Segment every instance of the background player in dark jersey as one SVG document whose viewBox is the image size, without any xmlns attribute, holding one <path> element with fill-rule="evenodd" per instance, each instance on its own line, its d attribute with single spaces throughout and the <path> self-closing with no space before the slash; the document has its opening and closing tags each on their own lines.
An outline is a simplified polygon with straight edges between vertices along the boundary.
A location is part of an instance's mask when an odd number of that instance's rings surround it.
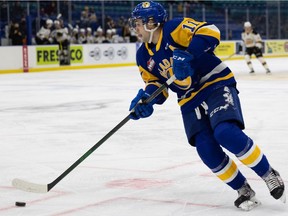
<svg viewBox="0 0 288 216">
<path fill-rule="evenodd" d="M 262 49 L 263 45 L 262 46 L 263 42 L 261 37 L 260 34 L 253 30 L 252 27 L 251 23 L 248 21 L 244 23 L 244 30 L 241 35 L 245 48 L 245 60 L 250 70 L 251 75 L 252 74 L 256 72 L 254 71 L 251 60 L 251 56 L 254 54 L 256 57 L 258 59 L 265 69 L 267 74 L 270 74 L 271 72 L 264 58 L 263 57 Z"/>
<path fill-rule="evenodd" d="M 255 198 L 255 194 L 233 160 L 223 151 L 223 147 L 233 153 L 244 164 L 256 172 L 266 183 L 272 196 L 285 202 L 286 198 L 283 181 L 277 171 L 272 168 L 266 157 L 258 146 L 243 131 L 244 125 L 238 93 L 236 86 L 236 81 L 232 72 L 213 52 L 220 41 L 220 31 L 215 25 L 205 22 L 200 22 L 190 18 L 178 18 L 167 21 L 167 13 L 161 4 L 154 2 L 144 2 L 137 5 L 133 11 L 130 20 L 130 25 L 136 32 L 139 39 L 143 42 L 137 52 L 136 59 L 140 74 L 145 84 L 145 88 L 139 90 L 138 94 L 132 101 L 130 106 L 131 118 L 136 120 L 142 118 L 148 117 L 154 112 L 153 104 L 163 104 L 168 96 L 168 88 L 164 91 L 150 103 L 141 103 L 160 86 L 168 80 L 171 76 L 175 75 L 177 79 L 169 86 L 169 90 L 177 94 L 187 137 L 190 144 L 195 147 L 201 159 L 211 170 L 214 174 L 238 193 L 238 197 L 234 203 L 237 208 L 248 210 L 258 205 L 259 201 Z"/>
</svg>

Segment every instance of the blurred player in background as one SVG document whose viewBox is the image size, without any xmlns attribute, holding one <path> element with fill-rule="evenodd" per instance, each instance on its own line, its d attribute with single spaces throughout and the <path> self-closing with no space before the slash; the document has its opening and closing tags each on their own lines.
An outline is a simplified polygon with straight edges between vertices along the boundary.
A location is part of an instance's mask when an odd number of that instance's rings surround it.
<svg viewBox="0 0 288 216">
<path fill-rule="evenodd" d="M 265 69 L 267 74 L 270 74 L 271 72 L 264 58 L 263 57 L 262 49 L 263 47 L 263 42 L 261 38 L 260 34 L 253 30 L 252 27 L 251 23 L 248 21 L 244 23 L 244 30 L 241 35 L 245 48 L 245 59 L 250 70 L 250 73 L 253 74 L 255 73 L 251 60 L 251 56 L 254 54 L 256 57 L 258 59 Z"/>
<path fill-rule="evenodd" d="M 53 40 L 51 36 L 51 29 L 53 25 L 53 21 L 51 19 L 47 19 L 45 25 L 41 27 L 39 31 L 38 31 L 36 35 L 35 40 L 38 45 L 50 44 L 54 41 Z"/>
<path fill-rule="evenodd" d="M 51 31 L 50 35 L 52 39 L 52 43 L 54 44 L 57 44 L 56 37 L 57 32 L 62 29 L 62 27 L 59 20 L 54 20 L 53 24 L 54 26 L 53 30 Z"/>
<path fill-rule="evenodd" d="M 136 61 L 142 78 L 145 84 L 144 90 L 140 89 L 137 95 L 132 101 L 130 107 L 130 117 L 135 120 L 148 117 L 154 112 L 153 104 L 163 104 L 168 96 L 168 88 L 149 103 L 144 102 L 159 86 L 163 84 L 174 74 L 177 79 L 169 86 L 169 90 L 177 94 L 188 142 L 196 148 L 198 154 L 202 160 L 216 176 L 233 189 L 238 192 L 238 198 L 234 201 L 235 206 L 244 210 L 249 210 L 260 204 L 255 197 L 255 193 L 248 183 L 246 178 L 241 172 L 234 161 L 224 152 L 223 147 L 232 153 L 245 165 L 252 169 L 257 175 L 263 179 L 267 186 L 271 195 L 275 198 L 285 202 L 286 200 L 284 183 L 278 172 L 272 168 L 266 157 L 254 141 L 243 132 L 244 122 L 234 76 L 230 69 L 214 54 L 214 50 L 220 42 L 220 31 L 215 25 L 205 22 L 200 22 L 190 18 L 177 18 L 167 21 L 167 13 L 161 4 L 150 1 L 138 4 L 132 12 L 132 16 L 129 20 L 130 25 L 136 32 L 139 39 L 143 42 L 136 53 Z"/>
<path fill-rule="evenodd" d="M 78 40 L 78 44 L 86 44 L 87 43 L 86 30 L 84 28 L 80 28 L 79 33 Z"/>
<path fill-rule="evenodd" d="M 71 44 L 78 44 L 79 32 L 79 28 L 76 28 L 75 26 L 71 32 L 70 40 Z"/>
<path fill-rule="evenodd" d="M 92 29 L 89 27 L 87 27 L 86 32 L 87 45 L 88 44 L 93 44 L 95 41 L 95 39 L 92 33 Z"/>
<path fill-rule="evenodd" d="M 103 43 L 106 39 L 106 37 L 104 35 L 103 29 L 99 26 L 95 32 L 94 31 L 95 43 Z"/>
<path fill-rule="evenodd" d="M 60 65 L 70 65 L 70 38 L 68 28 L 64 27 L 59 20 L 55 20 L 54 23 L 55 28 L 53 32 L 51 33 L 56 44 L 58 44 L 59 49 L 58 50 L 58 56 Z"/>
</svg>

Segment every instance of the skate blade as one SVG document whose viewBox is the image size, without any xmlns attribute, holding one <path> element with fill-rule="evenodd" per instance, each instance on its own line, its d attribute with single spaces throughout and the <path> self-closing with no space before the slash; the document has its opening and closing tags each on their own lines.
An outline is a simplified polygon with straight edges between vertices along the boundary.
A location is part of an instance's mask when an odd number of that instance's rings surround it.
<svg viewBox="0 0 288 216">
<path fill-rule="evenodd" d="M 245 201 L 239 205 L 239 209 L 240 208 L 242 209 L 240 210 L 249 211 L 254 208 L 262 204 L 261 203 L 261 202 L 254 197 L 249 200 Z"/>
</svg>

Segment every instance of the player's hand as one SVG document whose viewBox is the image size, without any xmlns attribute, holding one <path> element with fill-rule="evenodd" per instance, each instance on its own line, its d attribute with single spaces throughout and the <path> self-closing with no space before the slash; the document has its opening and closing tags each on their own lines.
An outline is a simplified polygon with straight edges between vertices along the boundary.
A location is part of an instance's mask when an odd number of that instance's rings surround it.
<svg viewBox="0 0 288 216">
<path fill-rule="evenodd" d="M 257 48 L 262 49 L 262 43 L 261 42 L 257 42 L 255 45 Z"/>
<path fill-rule="evenodd" d="M 191 66 L 191 62 L 194 58 L 195 57 L 191 54 L 185 51 L 179 49 L 175 49 L 173 53 L 173 71 L 175 75 L 175 76 L 178 80 L 182 80 L 188 77 L 189 76 L 193 76 L 194 72 L 194 70 Z"/>
<path fill-rule="evenodd" d="M 141 119 L 139 118 L 144 118 L 148 117 L 152 114 L 154 110 L 153 105 L 153 101 L 149 103 L 144 103 L 142 102 L 150 96 L 148 93 L 147 93 L 142 89 L 140 89 L 137 95 L 132 101 L 130 105 L 129 111 L 131 111 L 130 116 L 131 119 L 136 120 Z"/>
</svg>

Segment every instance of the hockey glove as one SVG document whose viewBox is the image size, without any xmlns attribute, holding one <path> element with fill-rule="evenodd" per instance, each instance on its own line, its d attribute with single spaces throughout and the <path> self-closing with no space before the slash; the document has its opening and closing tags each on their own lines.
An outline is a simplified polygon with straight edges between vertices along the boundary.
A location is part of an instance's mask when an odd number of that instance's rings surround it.
<svg viewBox="0 0 288 216">
<path fill-rule="evenodd" d="M 191 54 L 185 51 L 179 49 L 175 49 L 173 53 L 173 71 L 175 75 L 175 76 L 178 80 L 182 80 L 188 77 L 189 76 L 193 76 L 194 72 L 194 70 L 191 66 L 191 62 L 194 58 L 195 57 Z"/>
<path fill-rule="evenodd" d="M 261 42 L 257 42 L 255 45 L 257 48 L 262 49 L 262 43 Z"/>
<path fill-rule="evenodd" d="M 142 89 L 140 89 L 137 95 L 132 101 L 130 105 L 129 111 L 131 111 L 130 118 L 134 120 L 137 120 L 141 118 L 145 118 L 150 116 L 153 112 L 154 111 L 153 104 L 154 104 L 153 101 L 149 103 L 144 103 L 142 102 L 150 96 L 148 93 L 147 93 Z"/>
</svg>

